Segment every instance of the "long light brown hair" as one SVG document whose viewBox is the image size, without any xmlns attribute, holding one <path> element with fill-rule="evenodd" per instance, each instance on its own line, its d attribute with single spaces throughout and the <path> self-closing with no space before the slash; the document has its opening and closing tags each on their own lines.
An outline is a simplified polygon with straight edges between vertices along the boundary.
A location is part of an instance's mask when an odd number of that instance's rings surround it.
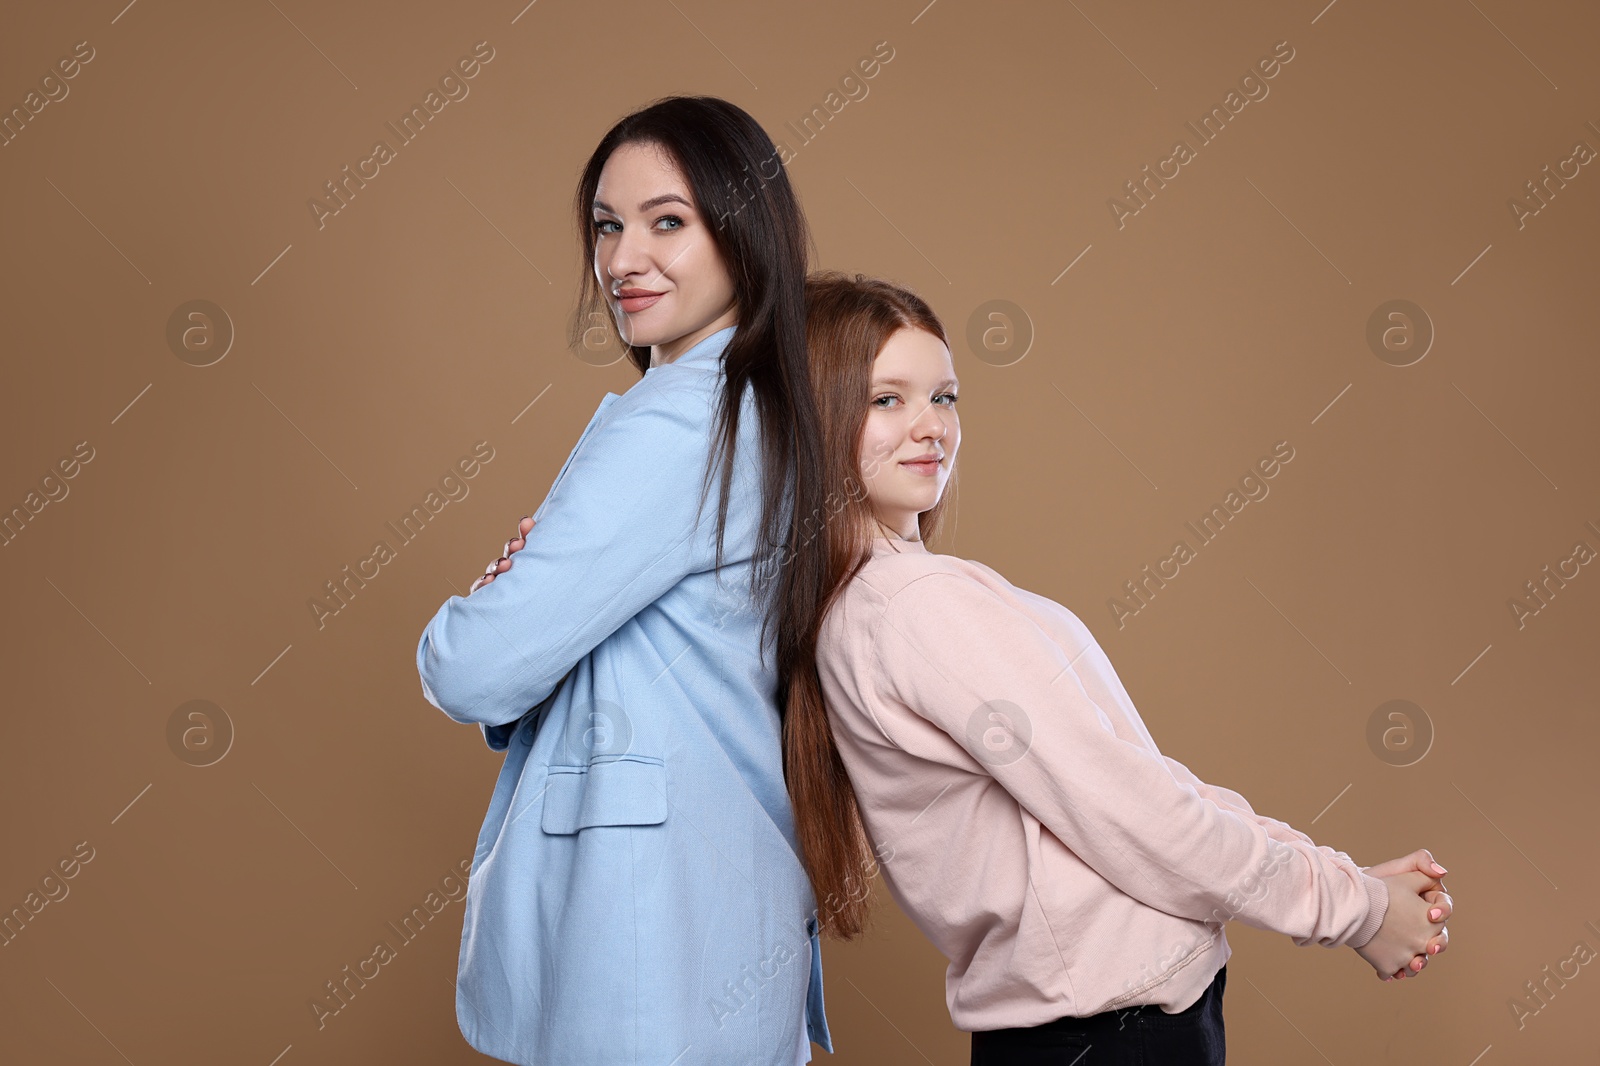
<svg viewBox="0 0 1600 1066">
<path fill-rule="evenodd" d="M 944 326 L 925 301 L 911 291 L 886 280 L 823 270 L 809 276 L 806 283 L 808 360 L 822 450 L 821 472 L 825 506 L 806 516 L 796 515 L 797 539 L 789 545 L 788 563 L 793 575 L 780 604 L 780 647 L 796 651 L 796 661 L 780 663 L 784 769 L 804 863 L 817 901 L 819 927 L 828 936 L 848 940 L 862 933 L 869 908 L 869 883 L 877 868 L 855 796 L 830 728 L 815 659 L 821 622 L 846 586 L 871 557 L 873 538 L 881 534 L 865 492 L 860 449 L 869 408 L 872 367 L 884 344 L 901 328 L 922 329 L 949 344 Z M 926 541 L 937 530 L 956 481 L 953 469 L 939 503 L 918 517 L 920 536 Z M 812 596 L 788 595 L 795 588 L 808 589 Z"/>
</svg>

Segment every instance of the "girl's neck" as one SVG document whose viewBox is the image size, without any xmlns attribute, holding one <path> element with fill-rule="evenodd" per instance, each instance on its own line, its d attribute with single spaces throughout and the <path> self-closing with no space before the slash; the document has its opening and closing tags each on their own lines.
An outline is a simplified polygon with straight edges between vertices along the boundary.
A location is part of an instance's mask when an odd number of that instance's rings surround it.
<svg viewBox="0 0 1600 1066">
<path fill-rule="evenodd" d="M 876 529 L 876 536 L 882 539 L 904 542 L 920 542 L 920 530 L 915 530 L 915 535 L 909 536 L 903 535 L 888 525 L 880 518 L 874 517 L 874 522 Z"/>
</svg>

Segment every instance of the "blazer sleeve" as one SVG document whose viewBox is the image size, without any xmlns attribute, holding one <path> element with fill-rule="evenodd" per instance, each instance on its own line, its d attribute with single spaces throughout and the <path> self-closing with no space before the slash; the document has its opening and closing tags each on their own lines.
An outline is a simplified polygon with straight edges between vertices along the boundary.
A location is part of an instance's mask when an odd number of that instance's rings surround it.
<svg viewBox="0 0 1600 1066">
<path fill-rule="evenodd" d="M 711 567 L 703 546 L 715 538 L 696 537 L 701 483 L 709 458 L 711 410 L 701 387 L 662 374 L 647 376 L 614 401 L 580 443 L 540 509 L 539 518 L 508 570 L 467 597 L 452 596 L 441 606 L 421 635 L 416 656 L 424 697 L 458 723 L 481 723 L 491 748 L 504 749 L 507 730 L 500 729 L 549 697 L 568 671 L 618 628 L 693 572 Z M 708 502 L 715 516 L 717 483 L 713 478 Z"/>
<path fill-rule="evenodd" d="M 936 572 L 917 577 L 888 599 L 873 637 L 882 696 L 933 723 L 964 747 L 980 772 L 988 774 L 1080 858 L 1123 892 L 1167 913 L 1202 921 L 1240 920 L 1252 926 L 1292 936 L 1298 944 L 1363 946 L 1375 933 L 1387 908 L 1387 890 L 1382 882 L 1324 850 L 1277 839 L 1257 819 L 1213 801 L 1176 776 L 1164 756 L 1139 743 L 1123 739 L 1100 723 L 1100 710 L 1075 673 L 1065 650 L 1034 622 L 981 583 L 958 573 Z"/>
</svg>

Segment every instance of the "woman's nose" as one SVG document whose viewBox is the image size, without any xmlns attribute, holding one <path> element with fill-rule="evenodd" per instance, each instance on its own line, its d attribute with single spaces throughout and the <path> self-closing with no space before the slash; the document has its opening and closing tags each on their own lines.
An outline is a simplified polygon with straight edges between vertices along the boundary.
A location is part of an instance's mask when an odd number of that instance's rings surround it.
<svg viewBox="0 0 1600 1066">
<path fill-rule="evenodd" d="M 633 276 L 640 276 L 648 273 L 650 269 L 650 262 L 641 239 L 634 236 L 631 230 L 625 228 L 622 232 L 614 235 L 607 270 L 615 280 L 621 281 Z"/>
</svg>

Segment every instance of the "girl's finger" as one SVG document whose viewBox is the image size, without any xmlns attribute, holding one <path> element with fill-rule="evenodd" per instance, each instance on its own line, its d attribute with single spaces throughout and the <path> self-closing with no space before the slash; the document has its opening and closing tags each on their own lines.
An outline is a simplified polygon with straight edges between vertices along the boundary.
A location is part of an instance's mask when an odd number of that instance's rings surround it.
<svg viewBox="0 0 1600 1066">
<path fill-rule="evenodd" d="M 1414 957 L 1407 965 L 1397 972 L 1397 979 L 1402 979 L 1413 978 L 1419 974 L 1426 961 L 1421 955 Z"/>
</svg>

